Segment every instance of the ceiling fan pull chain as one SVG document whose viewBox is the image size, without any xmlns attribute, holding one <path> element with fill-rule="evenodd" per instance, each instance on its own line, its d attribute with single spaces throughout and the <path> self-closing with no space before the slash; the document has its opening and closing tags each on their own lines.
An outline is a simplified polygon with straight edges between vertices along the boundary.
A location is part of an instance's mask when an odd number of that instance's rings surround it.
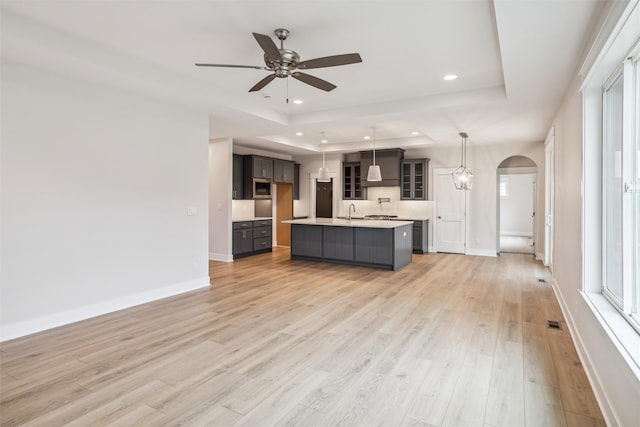
<svg viewBox="0 0 640 427">
<path fill-rule="evenodd" d="M 288 105 L 289 101 L 289 81 L 290 80 L 286 79 L 286 102 Z"/>
</svg>

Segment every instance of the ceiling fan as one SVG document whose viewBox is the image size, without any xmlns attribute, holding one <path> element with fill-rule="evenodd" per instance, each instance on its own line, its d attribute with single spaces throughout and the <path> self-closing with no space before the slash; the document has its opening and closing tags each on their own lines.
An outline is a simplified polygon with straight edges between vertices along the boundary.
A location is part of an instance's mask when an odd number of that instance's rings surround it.
<svg viewBox="0 0 640 427">
<path fill-rule="evenodd" d="M 336 88 L 333 84 L 314 76 L 297 71 L 345 65 L 362 62 L 360 55 L 356 53 L 337 55 L 312 59 L 300 62 L 300 57 L 298 53 L 292 50 L 284 49 L 283 43 L 288 37 L 290 33 L 287 29 L 276 29 L 274 33 L 280 41 L 279 49 L 270 36 L 254 33 L 252 34 L 264 52 L 264 58 L 265 66 L 252 66 L 240 65 L 196 63 L 195 66 L 215 67 L 248 68 L 270 71 L 273 73 L 261 80 L 251 88 L 249 92 L 259 91 L 276 78 L 285 78 L 290 76 L 304 83 L 328 92 Z"/>
</svg>

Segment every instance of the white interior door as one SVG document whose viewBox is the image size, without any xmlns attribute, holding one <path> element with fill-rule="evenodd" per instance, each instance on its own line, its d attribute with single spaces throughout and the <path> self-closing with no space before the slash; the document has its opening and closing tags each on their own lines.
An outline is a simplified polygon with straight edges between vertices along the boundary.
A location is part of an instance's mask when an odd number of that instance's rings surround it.
<svg viewBox="0 0 640 427">
<path fill-rule="evenodd" d="M 434 169 L 434 198 L 436 202 L 436 250 L 439 252 L 458 253 L 465 254 L 465 216 L 466 204 L 465 206 L 466 191 L 456 189 L 451 175 L 452 169 Z"/>
</svg>

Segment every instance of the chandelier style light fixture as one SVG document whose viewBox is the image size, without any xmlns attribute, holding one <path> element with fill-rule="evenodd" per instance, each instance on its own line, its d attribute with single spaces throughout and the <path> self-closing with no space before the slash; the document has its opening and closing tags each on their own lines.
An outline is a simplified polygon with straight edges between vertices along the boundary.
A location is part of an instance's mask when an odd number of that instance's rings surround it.
<svg viewBox="0 0 640 427">
<path fill-rule="evenodd" d="M 467 133 L 463 132 L 460 132 L 459 135 L 461 138 L 461 165 L 451 173 L 457 190 L 471 190 L 473 183 L 473 175 L 470 170 L 466 166 L 466 141 L 468 137 Z"/>
<path fill-rule="evenodd" d="M 322 156 L 322 167 L 319 168 L 317 180 L 319 182 L 330 182 L 331 180 L 329 174 L 328 168 L 326 168 L 325 161 L 325 153 L 323 149 Z M 324 132 L 321 132 L 322 136 L 322 141 L 325 141 L 325 137 Z"/>
<path fill-rule="evenodd" d="M 373 163 L 368 170 L 367 181 L 382 181 L 380 166 L 375 164 L 375 144 L 376 140 L 375 133 L 375 127 L 372 127 L 373 133 Z"/>
</svg>

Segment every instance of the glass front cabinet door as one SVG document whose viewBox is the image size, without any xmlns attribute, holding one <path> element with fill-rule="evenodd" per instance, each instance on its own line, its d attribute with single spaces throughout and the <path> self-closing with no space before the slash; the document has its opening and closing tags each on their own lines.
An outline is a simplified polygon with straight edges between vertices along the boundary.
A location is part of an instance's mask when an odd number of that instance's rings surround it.
<svg viewBox="0 0 640 427">
<path fill-rule="evenodd" d="M 427 176 L 427 170 L 429 159 L 404 159 L 401 164 L 401 199 L 406 200 L 427 200 L 427 187 L 428 183 Z"/>
</svg>

